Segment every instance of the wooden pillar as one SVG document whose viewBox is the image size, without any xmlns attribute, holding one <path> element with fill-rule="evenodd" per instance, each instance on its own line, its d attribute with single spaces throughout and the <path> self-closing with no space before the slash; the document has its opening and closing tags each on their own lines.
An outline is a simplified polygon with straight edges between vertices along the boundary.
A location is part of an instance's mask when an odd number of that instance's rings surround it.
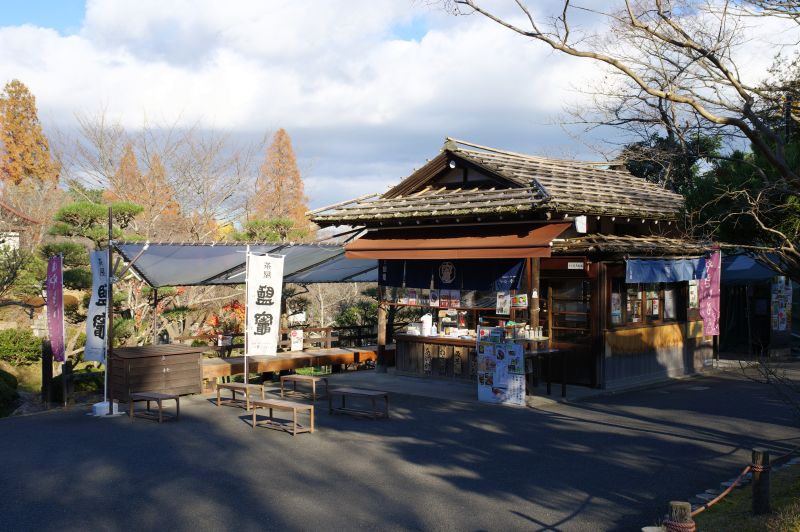
<svg viewBox="0 0 800 532">
<path fill-rule="evenodd" d="M 761 449 L 753 449 L 751 466 L 752 468 L 752 510 L 754 515 L 762 515 L 770 513 L 770 455 L 768 451 Z"/>
<path fill-rule="evenodd" d="M 48 409 L 52 400 L 53 359 L 52 348 L 49 340 L 42 340 L 42 385 L 41 389 L 42 401 Z"/>
<path fill-rule="evenodd" d="M 158 317 L 157 313 L 158 299 L 158 293 L 157 288 L 153 287 L 153 302 L 152 306 L 153 318 L 153 333 L 152 344 L 154 345 L 158 344 Z"/>
<path fill-rule="evenodd" d="M 528 283 L 530 293 L 529 308 L 530 324 L 531 328 L 538 327 L 539 323 L 540 307 L 540 259 L 537 257 L 527 259 Z"/>
<path fill-rule="evenodd" d="M 387 372 L 386 355 L 387 321 L 387 303 L 383 296 L 383 288 L 379 285 L 379 300 L 377 317 L 378 321 L 377 326 L 377 355 L 376 372 L 383 373 Z"/>
</svg>

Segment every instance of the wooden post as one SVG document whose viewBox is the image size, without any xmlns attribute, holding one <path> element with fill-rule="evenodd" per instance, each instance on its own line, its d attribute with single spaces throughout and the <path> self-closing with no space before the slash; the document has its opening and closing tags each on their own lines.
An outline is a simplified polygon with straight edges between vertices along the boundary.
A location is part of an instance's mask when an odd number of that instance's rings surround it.
<svg viewBox="0 0 800 532">
<path fill-rule="evenodd" d="M 754 515 L 762 515 L 770 512 L 770 457 L 769 452 L 763 449 L 752 449 L 752 510 Z"/>
<path fill-rule="evenodd" d="M 540 307 L 539 303 L 540 277 L 540 259 L 535 257 L 528 259 L 528 275 L 530 295 L 529 305 L 530 325 L 532 329 L 539 326 Z"/>
<path fill-rule="evenodd" d="M 668 518 L 665 523 L 665 527 L 668 532 L 686 532 L 695 530 L 695 524 L 691 516 L 691 505 L 689 502 L 677 501 L 671 501 Z"/>
<path fill-rule="evenodd" d="M 379 286 L 379 301 L 377 317 L 378 321 L 377 326 L 377 352 L 376 373 L 387 373 L 386 356 L 385 352 L 386 348 L 387 322 L 387 305 L 383 295 L 383 290 L 381 286 Z"/>
<path fill-rule="evenodd" d="M 49 340 L 42 340 L 42 386 L 41 390 L 42 400 L 46 407 L 49 408 L 52 401 L 53 357 L 51 344 Z"/>
<path fill-rule="evenodd" d="M 71 362 L 67 359 L 62 364 L 61 380 L 62 384 L 62 392 L 63 406 L 66 408 L 69 404 L 74 392 L 73 374 Z"/>
<path fill-rule="evenodd" d="M 158 344 L 158 318 L 157 313 L 158 297 L 158 293 L 157 288 L 153 287 L 153 303 L 152 307 L 153 317 L 153 337 L 152 341 L 153 345 Z"/>
</svg>

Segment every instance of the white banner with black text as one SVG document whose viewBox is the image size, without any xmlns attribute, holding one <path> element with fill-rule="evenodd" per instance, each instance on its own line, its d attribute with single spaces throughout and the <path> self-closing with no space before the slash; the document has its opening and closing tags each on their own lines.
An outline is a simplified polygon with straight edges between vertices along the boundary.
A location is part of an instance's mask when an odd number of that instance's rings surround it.
<svg viewBox="0 0 800 532">
<path fill-rule="evenodd" d="M 86 335 L 86 341 L 84 355 L 84 360 L 89 361 L 104 362 L 106 353 L 106 338 L 107 328 L 106 324 L 108 276 L 108 251 L 92 251 L 90 255 L 92 275 L 93 279 L 92 289 L 87 316 Z"/>
<path fill-rule="evenodd" d="M 280 323 L 284 260 L 284 256 L 248 253 L 246 271 L 247 302 L 246 307 L 246 354 L 275 356 L 278 348 Z"/>
</svg>

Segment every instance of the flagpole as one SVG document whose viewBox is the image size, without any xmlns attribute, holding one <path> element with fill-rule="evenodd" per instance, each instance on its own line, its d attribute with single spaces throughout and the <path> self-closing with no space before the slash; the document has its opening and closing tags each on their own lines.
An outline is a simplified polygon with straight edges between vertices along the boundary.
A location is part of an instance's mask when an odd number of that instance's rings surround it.
<svg viewBox="0 0 800 532">
<path fill-rule="evenodd" d="M 113 255 L 112 246 L 113 230 L 112 219 L 112 209 L 109 205 L 108 212 L 108 246 L 107 250 L 108 256 L 108 260 L 106 268 L 107 278 L 107 294 L 106 323 L 107 327 L 106 340 L 104 391 L 104 397 L 108 405 L 107 415 L 113 415 L 113 393 L 109 393 L 108 385 L 111 361 L 113 338 L 113 315 L 112 270 L 111 272 Z"/>
<path fill-rule="evenodd" d="M 249 381 L 248 376 L 248 333 L 248 311 L 247 304 L 248 306 L 249 289 L 248 285 L 249 281 L 249 270 L 250 248 L 249 243 L 246 247 L 245 281 L 245 307 L 244 340 L 244 383 L 248 384 Z"/>
</svg>

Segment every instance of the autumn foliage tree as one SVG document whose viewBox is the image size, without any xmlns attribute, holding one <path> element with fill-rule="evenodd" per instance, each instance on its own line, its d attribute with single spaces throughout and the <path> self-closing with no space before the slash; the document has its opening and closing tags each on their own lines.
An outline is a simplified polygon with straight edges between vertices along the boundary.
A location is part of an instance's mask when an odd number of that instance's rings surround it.
<svg viewBox="0 0 800 532">
<path fill-rule="evenodd" d="M 51 157 L 49 142 L 43 132 L 38 117 L 35 99 L 26 86 L 17 79 L 6 84 L 0 99 L 0 176 L 4 182 L 19 186 L 25 181 L 33 179 L 44 182 L 56 182 L 59 174 L 59 166 Z"/>
<path fill-rule="evenodd" d="M 110 180 L 108 189 L 104 194 L 108 200 L 134 203 L 142 207 L 142 213 L 134 220 L 133 227 L 140 234 L 147 237 L 154 237 L 166 236 L 175 230 L 174 225 L 180 223 L 180 208 L 176 200 L 174 187 L 169 183 L 166 170 L 158 154 L 153 154 L 149 161 L 149 171 L 144 175 L 140 170 L 133 146 L 130 142 L 125 147 L 116 171 Z"/>
<path fill-rule="evenodd" d="M 304 231 L 309 227 L 309 223 L 305 216 L 308 209 L 307 204 L 308 199 L 305 194 L 303 181 L 297 163 L 291 140 L 287 132 L 281 128 L 275 134 L 270 145 L 267 150 L 265 162 L 261 165 L 256 182 L 255 195 L 250 205 L 250 217 L 257 219 L 287 219 L 292 221 L 295 230 Z"/>
</svg>

